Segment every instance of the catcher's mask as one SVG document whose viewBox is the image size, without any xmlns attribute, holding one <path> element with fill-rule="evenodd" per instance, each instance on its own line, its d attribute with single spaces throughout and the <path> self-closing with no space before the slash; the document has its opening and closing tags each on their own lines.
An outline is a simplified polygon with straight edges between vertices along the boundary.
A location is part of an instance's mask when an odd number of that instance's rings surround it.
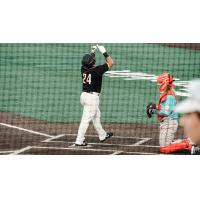
<svg viewBox="0 0 200 200">
<path fill-rule="evenodd" d="M 82 66 L 84 66 L 88 68 L 90 68 L 96 63 L 95 54 L 93 53 L 87 53 L 89 54 L 85 54 L 82 59 Z"/>
<path fill-rule="evenodd" d="M 173 83 L 174 81 L 173 76 L 168 73 L 162 73 L 164 74 L 160 74 L 157 78 L 157 83 L 159 86 L 159 90 L 161 93 L 165 91 L 167 87 L 171 88 L 175 85 Z"/>
</svg>

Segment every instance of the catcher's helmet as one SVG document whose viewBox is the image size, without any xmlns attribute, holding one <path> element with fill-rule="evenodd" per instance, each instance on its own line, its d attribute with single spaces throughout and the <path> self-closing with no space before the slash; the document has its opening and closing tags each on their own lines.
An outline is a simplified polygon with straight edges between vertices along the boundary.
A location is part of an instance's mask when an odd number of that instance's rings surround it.
<svg viewBox="0 0 200 200">
<path fill-rule="evenodd" d="M 167 86 L 169 87 L 173 87 L 174 86 L 173 82 L 174 82 L 173 76 L 168 73 L 162 73 L 164 74 L 160 74 L 157 78 L 157 83 L 160 85 L 159 90 L 160 92 L 164 92 Z"/>
<path fill-rule="evenodd" d="M 82 59 L 82 65 L 88 67 L 89 68 L 93 66 L 96 62 L 95 55 L 94 53 L 87 53 L 89 54 L 85 54 Z"/>
</svg>

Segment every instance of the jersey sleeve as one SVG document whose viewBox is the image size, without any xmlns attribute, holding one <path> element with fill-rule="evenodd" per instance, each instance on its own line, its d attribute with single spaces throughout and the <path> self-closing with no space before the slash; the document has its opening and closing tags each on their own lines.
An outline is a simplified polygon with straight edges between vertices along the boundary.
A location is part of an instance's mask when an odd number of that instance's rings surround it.
<svg viewBox="0 0 200 200">
<path fill-rule="evenodd" d="M 108 65 L 106 62 L 105 64 L 97 66 L 95 69 L 96 72 L 101 75 L 105 73 L 105 72 L 109 70 Z"/>
<path fill-rule="evenodd" d="M 161 104 L 161 107 L 160 114 L 163 114 L 168 116 L 169 115 L 173 112 L 176 104 L 176 100 L 174 96 L 168 95 L 166 101 Z"/>
</svg>

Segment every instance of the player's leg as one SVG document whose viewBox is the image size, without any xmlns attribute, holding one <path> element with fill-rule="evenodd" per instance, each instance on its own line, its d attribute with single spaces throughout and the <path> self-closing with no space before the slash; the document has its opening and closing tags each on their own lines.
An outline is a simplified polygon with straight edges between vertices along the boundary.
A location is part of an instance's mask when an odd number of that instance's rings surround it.
<svg viewBox="0 0 200 200">
<path fill-rule="evenodd" d="M 166 145 L 167 145 L 171 144 L 174 140 L 176 132 L 177 132 L 178 126 L 178 121 L 177 120 L 173 120 L 169 119 L 169 125 L 166 137 Z"/>
<path fill-rule="evenodd" d="M 159 142 L 159 146 L 161 147 L 165 146 L 165 142 L 166 134 L 167 129 L 163 127 L 165 126 L 162 124 L 160 126 Z"/>
<path fill-rule="evenodd" d="M 83 112 L 81 122 L 78 130 L 78 134 L 76 140 L 76 142 L 75 143 L 79 145 L 83 144 L 83 143 L 85 140 L 85 134 L 89 125 L 89 124 L 92 119 L 92 115 L 91 113 L 92 107 L 90 102 L 91 102 L 89 95 L 85 93 L 82 93 L 81 98 L 80 100 L 83 107 Z"/>
<path fill-rule="evenodd" d="M 92 122 L 93 120 L 93 124 L 95 128 L 95 129 L 97 132 L 100 140 L 104 140 L 106 136 L 107 133 L 106 132 L 103 128 L 101 124 L 100 117 L 101 117 L 101 113 L 99 109 L 98 104 L 96 110 L 97 108 L 97 110 L 96 114 L 93 119 Z"/>
<path fill-rule="evenodd" d="M 76 144 L 80 145 L 84 143 L 83 142 L 85 141 L 85 134 L 88 128 L 90 122 L 92 118 L 91 117 L 88 106 L 84 106 L 82 117 L 80 125 L 78 130 L 78 134 L 76 140 Z"/>
<path fill-rule="evenodd" d="M 172 120 L 168 118 L 163 121 L 165 122 L 162 122 L 160 126 L 160 130 L 159 143 L 161 147 L 166 146 L 170 144 L 174 141 L 175 134 L 177 130 L 178 126 L 178 122 L 176 120 Z"/>
</svg>

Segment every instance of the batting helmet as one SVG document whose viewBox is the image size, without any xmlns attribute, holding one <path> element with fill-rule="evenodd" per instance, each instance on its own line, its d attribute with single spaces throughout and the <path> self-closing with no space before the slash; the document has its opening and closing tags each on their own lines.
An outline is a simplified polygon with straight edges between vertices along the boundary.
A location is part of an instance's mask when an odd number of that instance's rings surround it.
<svg viewBox="0 0 200 200">
<path fill-rule="evenodd" d="M 160 74 L 157 78 L 157 82 L 159 85 L 159 90 L 160 92 L 164 92 L 167 87 L 172 87 L 174 86 L 173 82 L 174 82 L 173 76 L 168 73 L 162 73 L 164 74 Z"/>
<path fill-rule="evenodd" d="M 87 53 L 89 54 L 85 54 L 82 59 L 82 65 L 88 67 L 89 68 L 93 66 L 96 62 L 95 55 L 94 53 Z"/>
</svg>

